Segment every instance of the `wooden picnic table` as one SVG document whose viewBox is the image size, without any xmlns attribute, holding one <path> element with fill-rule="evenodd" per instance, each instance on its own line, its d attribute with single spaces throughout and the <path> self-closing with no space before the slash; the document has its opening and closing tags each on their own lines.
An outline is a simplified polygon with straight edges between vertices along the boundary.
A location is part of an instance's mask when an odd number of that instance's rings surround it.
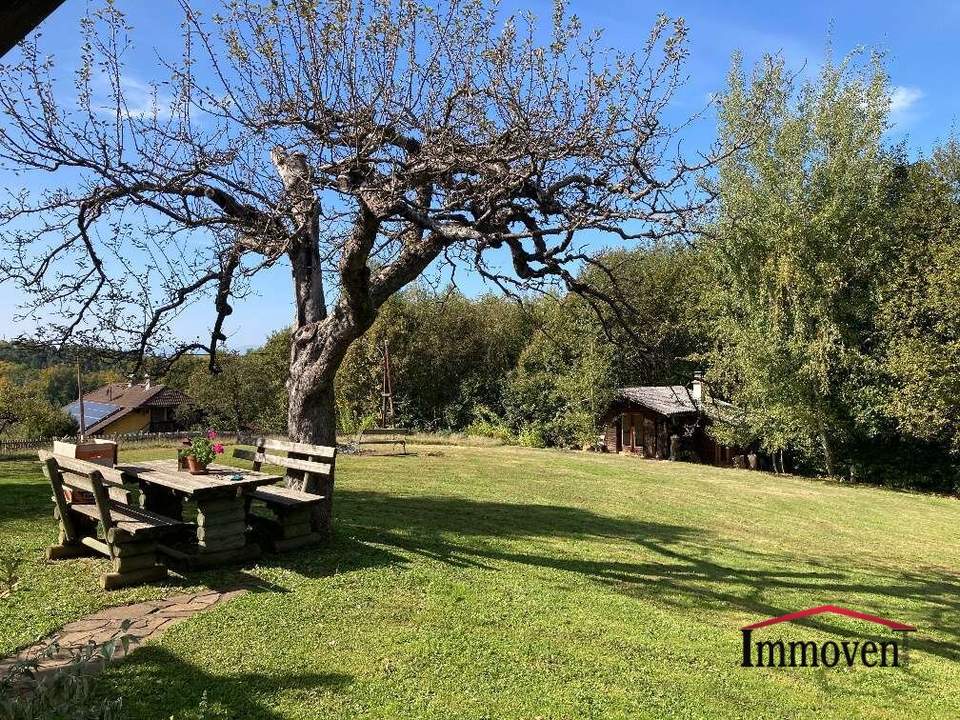
<svg viewBox="0 0 960 720">
<path fill-rule="evenodd" d="M 284 476 L 220 465 L 209 465 L 207 475 L 193 475 L 185 471 L 178 471 L 176 458 L 117 465 L 127 480 L 138 484 L 143 495 L 143 509 L 178 520 L 183 520 L 183 503 L 188 500 L 195 501 L 197 510 L 195 548 L 184 549 L 161 545 L 161 551 L 192 568 L 214 566 L 221 563 L 252 559 L 259 556 L 259 547 L 252 543 L 248 544 L 246 536 L 247 522 L 246 514 L 247 496 L 257 488 L 278 482 Z"/>
</svg>

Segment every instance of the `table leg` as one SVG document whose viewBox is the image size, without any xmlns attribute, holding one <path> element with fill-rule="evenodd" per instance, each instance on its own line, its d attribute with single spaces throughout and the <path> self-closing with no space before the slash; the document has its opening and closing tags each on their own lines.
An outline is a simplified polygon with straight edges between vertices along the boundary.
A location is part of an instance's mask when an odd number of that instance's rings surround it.
<svg viewBox="0 0 960 720">
<path fill-rule="evenodd" d="M 246 547 L 246 519 L 244 498 L 234 491 L 230 494 L 211 494 L 197 498 L 197 533 L 198 549 L 201 554 L 220 553 L 228 554 L 232 552 L 239 554 Z"/>
<path fill-rule="evenodd" d="M 142 505 L 144 509 L 181 522 L 183 518 L 183 501 L 176 493 L 169 489 L 148 483 L 141 483 Z"/>
</svg>

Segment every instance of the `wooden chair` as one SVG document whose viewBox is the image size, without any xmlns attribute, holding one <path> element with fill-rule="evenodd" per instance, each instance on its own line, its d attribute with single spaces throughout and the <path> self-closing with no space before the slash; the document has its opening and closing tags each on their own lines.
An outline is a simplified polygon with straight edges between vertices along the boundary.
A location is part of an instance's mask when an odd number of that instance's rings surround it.
<svg viewBox="0 0 960 720">
<path fill-rule="evenodd" d="M 273 514 L 273 518 L 264 518 L 248 513 L 248 519 L 264 540 L 270 551 L 279 552 L 321 542 L 330 534 L 332 521 L 332 502 L 336 448 L 261 438 L 255 441 L 255 450 L 234 448 L 233 457 L 253 462 L 253 469 L 259 471 L 264 463 L 285 468 L 286 477 L 283 485 L 261 486 L 248 495 L 249 499 L 261 501 Z"/>
<path fill-rule="evenodd" d="M 407 455 L 406 444 L 406 439 L 410 434 L 410 430 L 406 428 L 392 428 L 370 427 L 372 428 L 361 429 L 356 438 L 355 442 L 358 446 L 367 445 L 390 445 L 394 448 L 400 446 L 404 455 Z"/>
<path fill-rule="evenodd" d="M 183 530 L 184 523 L 141 509 L 132 504 L 130 495 L 123 483 L 124 477 L 120 471 L 82 460 L 39 451 L 44 473 L 51 485 L 55 507 L 55 516 L 60 526 L 59 544 L 47 548 L 47 559 L 54 560 L 73 558 L 95 552 L 110 557 L 113 570 L 100 577 L 103 588 L 108 590 L 133 584 L 161 580 L 167 577 L 167 568 L 157 560 L 157 545 L 160 537 Z M 68 500 L 65 487 L 77 491 L 73 500 Z M 93 503 L 83 502 L 85 492 L 92 496 Z"/>
</svg>

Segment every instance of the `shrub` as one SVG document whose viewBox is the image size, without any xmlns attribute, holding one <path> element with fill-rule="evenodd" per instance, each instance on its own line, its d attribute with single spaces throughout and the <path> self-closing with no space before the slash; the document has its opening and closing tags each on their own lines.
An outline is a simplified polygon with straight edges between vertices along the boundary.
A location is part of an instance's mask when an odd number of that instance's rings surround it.
<svg viewBox="0 0 960 720">
<path fill-rule="evenodd" d="M 474 419 L 466 428 L 467 435 L 492 438 L 507 444 L 512 444 L 517 441 L 515 435 L 505 421 L 484 405 L 476 405 L 473 409 L 472 414 Z"/>
<path fill-rule="evenodd" d="M 544 448 L 548 446 L 548 435 L 546 431 L 546 427 L 540 423 L 531 423 L 521 427 L 518 433 L 518 444 L 524 447 L 539 448 Z"/>
<path fill-rule="evenodd" d="M 129 621 L 122 625 L 116 636 L 101 644 L 92 643 L 72 653 L 68 665 L 42 674 L 37 672 L 41 663 L 57 654 L 61 650 L 57 643 L 52 643 L 34 659 L 14 664 L 0 678 L 0 718 L 8 720 L 116 720 L 121 717 L 122 701 L 118 698 L 94 698 L 92 691 L 92 676 L 84 671 L 87 665 L 108 662 L 121 647 L 126 652 L 129 644 Z"/>
</svg>

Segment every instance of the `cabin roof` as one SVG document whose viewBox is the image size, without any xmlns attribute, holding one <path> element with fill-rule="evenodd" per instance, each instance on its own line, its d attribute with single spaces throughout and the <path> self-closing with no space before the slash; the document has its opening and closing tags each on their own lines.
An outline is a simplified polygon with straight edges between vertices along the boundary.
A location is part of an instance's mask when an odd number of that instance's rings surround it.
<svg viewBox="0 0 960 720">
<path fill-rule="evenodd" d="M 644 386 L 619 388 L 616 392 L 615 399 L 633 402 L 667 416 L 698 412 L 698 407 L 687 387 L 680 385 L 673 386 Z"/>
<path fill-rule="evenodd" d="M 703 412 L 709 415 L 718 415 L 724 410 L 732 410 L 734 406 L 724 401 L 711 397 L 706 400 L 695 399 L 689 387 L 681 385 L 670 386 L 643 386 L 618 388 L 612 401 L 630 402 L 640 405 L 662 415 L 669 417 Z"/>
</svg>

